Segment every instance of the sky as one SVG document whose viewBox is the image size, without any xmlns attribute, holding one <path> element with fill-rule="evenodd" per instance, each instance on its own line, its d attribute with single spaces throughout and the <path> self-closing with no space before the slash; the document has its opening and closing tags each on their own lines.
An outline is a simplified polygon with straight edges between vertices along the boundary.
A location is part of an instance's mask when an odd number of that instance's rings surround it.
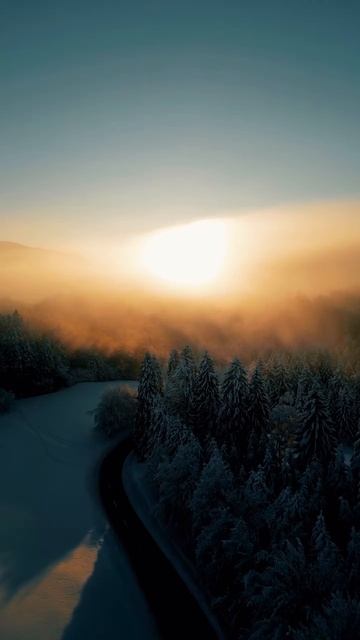
<svg viewBox="0 0 360 640">
<path fill-rule="evenodd" d="M 360 4 L 354 1 L 302 0 L 203 1 L 93 0 L 0 0 L 0 141 L 0 219 L 2 239 L 44 246 L 81 246 L 138 233 L 199 218 L 231 216 L 247 211 L 292 204 L 359 199 L 360 137 Z"/>
</svg>

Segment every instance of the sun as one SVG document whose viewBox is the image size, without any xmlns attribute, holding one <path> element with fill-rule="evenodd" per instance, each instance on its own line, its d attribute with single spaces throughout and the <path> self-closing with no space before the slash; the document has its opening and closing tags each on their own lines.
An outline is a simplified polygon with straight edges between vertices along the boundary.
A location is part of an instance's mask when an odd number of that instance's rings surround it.
<svg viewBox="0 0 360 640">
<path fill-rule="evenodd" d="M 226 258 L 228 243 L 226 221 L 217 219 L 203 220 L 180 226 L 159 230 L 146 237 L 141 248 L 141 260 L 143 268 L 154 278 L 174 286 L 182 288 L 194 288 L 198 289 L 215 282 L 221 274 Z"/>
</svg>

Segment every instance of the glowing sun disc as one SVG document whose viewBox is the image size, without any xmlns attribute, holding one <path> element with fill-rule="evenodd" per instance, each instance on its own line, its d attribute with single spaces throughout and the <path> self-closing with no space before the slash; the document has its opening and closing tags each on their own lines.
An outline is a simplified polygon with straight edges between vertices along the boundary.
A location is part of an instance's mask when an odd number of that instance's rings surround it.
<svg viewBox="0 0 360 640">
<path fill-rule="evenodd" d="M 165 229 L 155 232 L 146 238 L 141 251 L 143 267 L 154 277 L 177 286 L 186 287 L 200 287 L 214 281 L 220 274 L 225 261 L 227 250 L 227 230 L 225 220 L 203 220 L 181 226 Z"/>
</svg>

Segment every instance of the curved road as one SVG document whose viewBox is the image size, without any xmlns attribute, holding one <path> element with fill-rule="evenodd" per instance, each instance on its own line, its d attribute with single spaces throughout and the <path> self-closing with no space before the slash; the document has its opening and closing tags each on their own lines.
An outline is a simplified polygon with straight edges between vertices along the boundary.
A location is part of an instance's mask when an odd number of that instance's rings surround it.
<svg viewBox="0 0 360 640">
<path fill-rule="evenodd" d="M 121 471 L 124 462 L 131 449 L 131 442 L 127 439 L 121 443 L 104 458 L 100 470 L 100 493 L 110 522 L 126 549 L 142 588 L 150 604 L 163 638 L 171 640 L 183 640 L 188 637 L 204 640 L 216 640 L 217 635 L 195 599 L 191 594 L 171 564 L 154 541 L 135 512 L 123 488 Z"/>
<path fill-rule="evenodd" d="M 156 640 L 160 634 L 124 549 L 110 530 L 94 491 L 96 462 L 104 455 L 104 445 L 94 436 L 92 412 L 104 391 L 117 383 L 84 383 L 56 393 L 19 401 L 12 412 L 0 418 L 0 640 L 109 640 L 121 638 L 125 640 Z"/>
</svg>

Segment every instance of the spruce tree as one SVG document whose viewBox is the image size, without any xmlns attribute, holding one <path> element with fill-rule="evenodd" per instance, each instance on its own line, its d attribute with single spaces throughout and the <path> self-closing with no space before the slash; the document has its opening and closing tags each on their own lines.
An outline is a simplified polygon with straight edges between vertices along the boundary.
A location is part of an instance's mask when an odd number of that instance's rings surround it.
<svg viewBox="0 0 360 640">
<path fill-rule="evenodd" d="M 184 421 L 188 421 L 190 400 L 195 378 L 196 370 L 194 358 L 191 347 L 187 345 L 182 351 L 180 355 L 179 362 L 175 369 L 172 366 L 172 372 L 168 379 L 165 394 L 166 403 L 169 411 L 174 414 L 178 414 Z"/>
<path fill-rule="evenodd" d="M 180 357 L 178 351 L 175 349 L 173 349 L 170 354 L 168 362 L 167 371 L 167 378 L 168 380 L 172 378 L 172 377 L 175 373 L 180 362 Z"/>
<path fill-rule="evenodd" d="M 358 599 L 349 597 L 341 592 L 332 593 L 330 600 L 322 607 L 321 612 L 317 611 L 314 615 L 308 617 L 306 624 L 293 635 L 293 640 L 356 640 L 359 638 L 360 618 L 360 603 Z"/>
<path fill-rule="evenodd" d="M 312 374 L 308 367 L 304 365 L 301 369 L 298 376 L 297 380 L 295 396 L 295 405 L 298 411 L 299 412 L 303 411 L 305 402 L 309 392 L 312 387 Z"/>
<path fill-rule="evenodd" d="M 155 480 L 158 486 L 159 494 L 159 510 L 168 523 L 180 530 L 183 536 L 188 536 L 191 524 L 191 502 L 193 494 L 198 482 L 203 461 L 201 448 L 198 441 L 192 433 L 190 433 L 185 443 L 179 445 L 174 455 L 166 458 L 160 463 L 156 475 Z"/>
<path fill-rule="evenodd" d="M 353 449 L 353 453 L 351 459 L 351 469 L 353 481 L 353 486 L 357 487 L 360 481 L 360 422 L 358 428 L 356 435 Z"/>
<path fill-rule="evenodd" d="M 314 586 L 315 590 L 320 597 L 325 598 L 341 586 L 343 575 L 343 564 L 342 559 L 336 544 L 332 541 L 325 524 L 324 515 L 320 513 L 313 528 L 312 535 L 312 544 L 315 555 L 313 566 L 313 572 Z"/>
<path fill-rule="evenodd" d="M 248 384 L 246 371 L 238 359 L 235 359 L 226 372 L 221 387 L 221 404 L 219 413 L 217 435 L 218 441 L 224 443 L 226 450 L 232 461 L 237 458 L 238 462 L 246 452 L 248 434 L 247 425 L 248 403 Z"/>
<path fill-rule="evenodd" d="M 159 393 L 161 387 L 160 370 L 157 360 L 153 355 L 146 353 L 143 360 L 138 388 L 138 403 L 134 434 L 134 439 L 135 449 L 140 459 L 144 459 L 149 447 L 149 443 L 148 439 L 151 431 L 152 423 L 154 412 L 154 402 L 156 397 Z"/>
<path fill-rule="evenodd" d="M 340 389 L 338 397 L 337 411 L 336 414 L 338 430 L 337 437 L 344 442 L 352 442 L 356 429 L 356 424 L 355 405 L 349 385 L 344 384 Z"/>
<path fill-rule="evenodd" d="M 162 369 L 159 360 L 153 355 L 149 355 L 152 360 L 153 368 L 153 372 L 157 393 L 161 395 L 163 392 L 163 378 Z"/>
<path fill-rule="evenodd" d="M 246 596 L 249 604 L 254 612 L 256 623 L 255 632 L 248 637 L 259 640 L 286 639 L 289 629 L 294 630 L 295 625 L 302 626 L 310 612 L 313 605 L 311 595 L 309 568 L 303 544 L 298 540 L 292 543 L 285 539 L 283 547 L 275 547 L 266 557 L 267 561 L 264 568 L 249 571 L 244 579 Z"/>
<path fill-rule="evenodd" d="M 348 544 L 347 551 L 346 565 L 347 585 L 348 591 L 353 595 L 357 594 L 358 596 L 360 581 L 360 532 L 353 528 L 352 528 Z"/>
<path fill-rule="evenodd" d="M 278 357 L 269 372 L 267 377 L 268 381 L 269 396 L 272 406 L 278 403 L 279 399 L 290 389 L 287 372 L 282 362 Z"/>
<path fill-rule="evenodd" d="M 312 459 L 317 459 L 322 462 L 328 464 L 333 460 L 336 448 L 336 439 L 333 425 L 328 408 L 328 404 L 318 384 L 315 384 L 308 396 L 306 400 L 300 422 L 299 428 L 297 431 L 296 448 L 299 461 L 304 464 L 310 463 Z"/>
<path fill-rule="evenodd" d="M 255 370 L 251 380 L 249 392 L 249 411 L 248 415 L 249 433 L 249 441 L 248 458 L 254 463 L 259 462 L 262 458 L 265 452 L 270 425 L 270 413 L 269 402 L 260 366 L 258 365 Z"/>
<path fill-rule="evenodd" d="M 208 525 L 212 518 L 212 511 L 220 505 L 224 507 L 232 505 L 233 491 L 233 476 L 230 469 L 226 464 L 219 449 L 215 446 L 212 447 L 212 453 L 209 460 L 203 468 L 200 478 L 193 495 L 191 503 L 191 508 L 193 516 L 193 525 L 195 530 L 199 531 L 202 527 Z"/>
<path fill-rule="evenodd" d="M 166 441 L 168 428 L 167 427 L 168 417 L 166 413 L 163 398 L 158 394 L 154 396 L 150 410 L 150 416 L 147 434 L 144 439 L 143 452 L 146 458 L 150 457 L 154 451 L 160 448 Z"/>
<path fill-rule="evenodd" d="M 216 427 L 218 416 L 220 400 L 219 387 L 219 383 L 213 360 L 206 351 L 201 361 L 198 372 L 195 378 L 190 398 L 189 413 L 190 424 L 194 433 L 203 445 L 211 439 L 210 438 L 216 435 Z"/>
</svg>

